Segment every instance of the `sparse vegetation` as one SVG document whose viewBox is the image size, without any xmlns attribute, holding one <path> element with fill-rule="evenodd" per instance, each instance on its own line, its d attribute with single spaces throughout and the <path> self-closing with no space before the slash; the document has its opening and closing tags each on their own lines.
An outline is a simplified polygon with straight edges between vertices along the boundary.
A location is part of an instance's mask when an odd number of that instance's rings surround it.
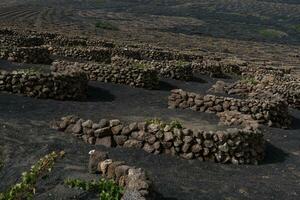
<svg viewBox="0 0 300 200">
<path fill-rule="evenodd" d="M 255 85 L 259 83 L 258 82 L 254 77 L 243 77 L 241 80 L 243 83 Z"/>
<path fill-rule="evenodd" d="M 41 69 L 37 68 L 26 68 L 22 69 L 18 69 L 17 71 L 21 73 L 31 74 L 34 73 L 40 73 L 43 71 Z"/>
<path fill-rule="evenodd" d="M 175 66 L 177 67 L 181 67 L 189 63 L 181 60 L 177 60 L 179 61 L 176 61 Z"/>
<path fill-rule="evenodd" d="M 22 173 L 21 181 L 18 183 L 12 186 L 10 189 L 3 193 L 0 193 L 0 200 L 10 200 L 33 199 L 36 189 L 36 185 L 37 181 L 51 171 L 57 159 L 63 157 L 65 153 L 63 151 L 59 152 L 53 152 L 47 155 L 42 158 L 35 164 L 31 167 L 30 171 Z"/>
<path fill-rule="evenodd" d="M 133 63 L 133 67 L 141 69 L 145 69 L 149 67 L 145 64 L 143 63 Z"/>
<path fill-rule="evenodd" d="M 263 29 L 259 31 L 259 34 L 263 37 L 269 39 L 274 39 L 278 38 L 276 39 L 281 38 L 287 36 L 288 36 L 288 34 L 282 31 L 277 30 L 273 29 Z"/>
<path fill-rule="evenodd" d="M 160 126 L 162 128 L 163 128 L 167 125 L 168 125 L 172 128 L 171 129 L 175 128 L 182 129 L 183 127 L 182 123 L 178 120 L 176 119 L 169 122 L 171 123 L 167 123 L 165 122 L 159 118 L 152 118 L 154 119 L 150 119 L 146 120 L 146 123 L 149 124 L 156 124 Z"/>
<path fill-rule="evenodd" d="M 293 29 L 297 32 L 299 32 L 300 34 L 300 24 L 296 25 L 293 25 L 292 28 Z"/>
<path fill-rule="evenodd" d="M 157 117 L 150 119 L 146 120 L 146 123 L 149 124 L 156 124 L 163 128 L 164 127 L 167 125 L 163 122 L 164 121 L 159 118 L 155 118 Z"/>
<path fill-rule="evenodd" d="M 114 30 L 118 30 L 118 27 L 108 22 L 104 21 L 98 21 L 97 23 L 96 21 L 95 27 L 101 29 Z"/>
<path fill-rule="evenodd" d="M 96 8 L 101 8 L 102 6 L 105 2 L 105 0 L 94 0 L 93 4 L 95 7 Z"/>
<path fill-rule="evenodd" d="M 172 129 L 175 128 L 182 129 L 183 127 L 182 123 L 178 120 L 174 119 L 176 120 L 172 120 L 170 123 L 170 125 Z"/>
<path fill-rule="evenodd" d="M 72 188 L 77 188 L 86 191 L 98 193 L 100 200 L 120 200 L 122 196 L 123 192 L 123 188 L 119 187 L 114 181 L 110 180 L 101 179 L 97 181 L 86 181 L 78 179 L 66 179 L 64 183 L 68 186 Z"/>
</svg>

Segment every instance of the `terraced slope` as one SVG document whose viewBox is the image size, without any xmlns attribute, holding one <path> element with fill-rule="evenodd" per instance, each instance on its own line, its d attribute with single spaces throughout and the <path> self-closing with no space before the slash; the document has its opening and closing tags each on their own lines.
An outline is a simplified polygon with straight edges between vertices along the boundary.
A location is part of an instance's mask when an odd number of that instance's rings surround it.
<svg viewBox="0 0 300 200">
<path fill-rule="evenodd" d="M 99 36 L 111 39 L 135 43 L 140 42 L 175 48 L 192 50 L 206 54 L 213 53 L 241 56 L 245 59 L 254 59 L 264 61 L 272 60 L 279 65 L 291 65 L 296 66 L 300 65 L 299 57 L 300 51 L 300 2 L 295 0 L 183 0 L 88 0 L 13 0 L 1 0 L 0 5 L 0 25 L 5 26 L 15 26 L 22 28 L 57 31 L 67 34 L 81 34 L 91 36 Z"/>
</svg>

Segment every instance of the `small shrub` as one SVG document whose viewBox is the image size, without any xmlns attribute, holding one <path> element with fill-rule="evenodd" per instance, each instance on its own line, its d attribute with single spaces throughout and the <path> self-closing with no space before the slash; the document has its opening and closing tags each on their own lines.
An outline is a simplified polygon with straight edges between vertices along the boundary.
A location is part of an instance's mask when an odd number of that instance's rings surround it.
<svg viewBox="0 0 300 200">
<path fill-rule="evenodd" d="M 163 128 L 167 125 L 168 125 L 172 128 L 171 129 L 177 128 L 180 129 L 184 128 L 183 127 L 182 123 L 178 120 L 173 120 L 169 123 L 166 123 L 162 120 L 158 118 L 152 118 L 154 119 L 150 119 L 146 120 L 146 123 L 149 124 L 156 124 L 160 126 L 162 128 Z"/>
<path fill-rule="evenodd" d="M 41 69 L 37 68 L 27 68 L 23 69 L 18 69 L 17 72 L 25 73 L 26 74 L 31 74 L 40 73 L 43 71 Z"/>
<path fill-rule="evenodd" d="M 95 8 L 102 8 L 104 3 L 105 3 L 105 0 L 94 0 L 93 4 Z"/>
<path fill-rule="evenodd" d="M 175 66 L 176 67 L 180 68 L 181 67 L 182 67 L 188 64 L 189 63 L 184 61 L 178 60 L 180 61 L 176 61 Z"/>
<path fill-rule="evenodd" d="M 111 30 L 118 30 L 118 28 L 114 25 L 108 22 L 102 21 L 98 21 L 98 23 L 97 21 L 95 25 L 96 27 L 97 28 Z"/>
<path fill-rule="evenodd" d="M 247 84 L 256 85 L 258 84 L 258 81 L 253 77 L 242 77 L 244 78 L 240 81 Z"/>
<path fill-rule="evenodd" d="M 132 66 L 139 69 L 147 69 L 148 67 L 146 64 L 142 63 L 133 63 Z"/>
<path fill-rule="evenodd" d="M 66 179 L 64 183 L 68 186 L 72 188 L 77 188 L 85 191 L 94 192 L 98 194 L 100 198 L 100 200 L 120 200 L 122 196 L 123 192 L 123 188 L 119 187 L 114 181 L 110 180 L 101 179 L 98 181 L 90 181 L 90 182 L 78 179 Z"/>
<path fill-rule="evenodd" d="M 31 167 L 30 171 L 22 173 L 21 181 L 18 183 L 14 185 L 7 191 L 3 193 L 0 193 L 0 200 L 10 200 L 33 199 L 34 193 L 35 195 L 36 185 L 37 181 L 42 177 L 43 177 L 49 172 L 51 172 L 52 168 L 54 165 L 56 160 L 64 156 L 64 152 L 62 151 L 60 152 L 53 152 L 40 159 L 37 163 L 32 166 Z"/>
<path fill-rule="evenodd" d="M 170 123 L 170 125 L 172 129 L 175 128 L 182 129 L 183 127 L 182 123 L 178 120 L 172 120 Z"/>
<path fill-rule="evenodd" d="M 292 27 L 295 31 L 300 33 L 300 24 L 296 25 L 293 25 Z"/>
<path fill-rule="evenodd" d="M 154 119 L 150 119 L 146 120 L 146 123 L 149 124 L 156 124 L 163 128 L 167 125 L 163 122 L 164 121 L 159 118 L 152 118 Z"/>
<path fill-rule="evenodd" d="M 263 29 L 259 31 L 259 33 L 262 37 L 270 39 L 281 38 L 287 36 L 287 32 L 286 34 L 285 32 L 273 29 Z"/>
</svg>

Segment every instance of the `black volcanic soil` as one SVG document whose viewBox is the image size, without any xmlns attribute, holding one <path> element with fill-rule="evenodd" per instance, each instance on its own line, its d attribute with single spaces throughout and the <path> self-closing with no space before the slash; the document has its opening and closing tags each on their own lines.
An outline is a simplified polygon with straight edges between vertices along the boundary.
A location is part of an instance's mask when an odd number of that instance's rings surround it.
<svg viewBox="0 0 300 200">
<path fill-rule="evenodd" d="M 296 200 L 300 197 L 300 111 L 291 110 L 292 114 L 295 119 L 292 130 L 273 129 L 266 128 L 265 136 L 268 141 L 267 150 L 267 156 L 265 162 L 257 166 L 245 166 L 225 165 L 194 160 L 190 161 L 164 155 L 152 155 L 139 150 L 115 148 L 111 149 L 89 145 L 69 135 L 51 130 L 48 125 L 50 120 L 69 114 L 76 114 L 83 118 L 97 120 L 104 118 L 117 118 L 127 121 L 140 120 L 153 117 L 160 117 L 164 119 L 176 118 L 182 120 L 190 127 L 201 126 L 207 128 L 216 128 L 217 119 L 213 114 L 198 113 L 190 111 L 174 110 L 167 109 L 167 97 L 169 93 L 169 89 L 177 87 L 192 91 L 203 92 L 216 80 L 207 79 L 207 83 L 192 82 L 188 83 L 170 80 L 163 80 L 162 85 L 163 90 L 153 90 L 135 89 L 125 86 L 94 82 L 90 82 L 89 99 L 85 102 L 60 101 L 35 99 L 10 94 L 0 93 L 0 144 L 4 158 L 4 167 L 0 174 L 0 191 L 4 190 L 10 185 L 16 182 L 23 171 L 28 170 L 30 166 L 42 156 L 53 150 L 66 150 L 66 156 L 63 160 L 59 161 L 48 178 L 41 181 L 38 187 L 36 199 L 93 199 L 96 198 L 80 191 L 68 189 L 61 184 L 66 177 L 91 179 L 96 177 L 87 173 L 88 153 L 91 149 L 104 149 L 109 152 L 111 158 L 125 161 L 132 165 L 145 168 L 153 181 L 156 192 L 161 196 L 157 199 L 181 200 L 222 199 L 228 200 L 247 199 L 277 199 Z"/>
</svg>

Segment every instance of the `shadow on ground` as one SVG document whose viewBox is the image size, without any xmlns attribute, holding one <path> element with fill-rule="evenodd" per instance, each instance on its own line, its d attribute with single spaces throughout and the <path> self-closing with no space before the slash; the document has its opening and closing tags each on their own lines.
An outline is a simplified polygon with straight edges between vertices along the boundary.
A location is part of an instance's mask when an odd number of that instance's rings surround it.
<svg viewBox="0 0 300 200">
<path fill-rule="evenodd" d="M 175 89 L 179 88 L 178 87 L 165 81 L 161 80 L 160 82 L 159 80 L 159 85 L 158 89 L 155 90 L 169 91 Z"/>
<path fill-rule="evenodd" d="M 266 153 L 264 161 L 260 164 L 268 164 L 281 163 L 285 161 L 288 157 L 290 155 L 272 144 L 268 142 L 266 142 Z"/>
<path fill-rule="evenodd" d="M 115 100 L 115 96 L 110 93 L 109 90 L 108 90 L 98 87 L 91 85 L 88 86 L 88 91 L 87 102 L 95 102 L 99 101 L 106 102 L 110 102 L 114 100 Z"/>
<path fill-rule="evenodd" d="M 300 128 L 300 118 L 296 118 L 295 116 L 292 116 L 292 122 L 291 129 L 294 130 L 299 130 Z"/>
</svg>

